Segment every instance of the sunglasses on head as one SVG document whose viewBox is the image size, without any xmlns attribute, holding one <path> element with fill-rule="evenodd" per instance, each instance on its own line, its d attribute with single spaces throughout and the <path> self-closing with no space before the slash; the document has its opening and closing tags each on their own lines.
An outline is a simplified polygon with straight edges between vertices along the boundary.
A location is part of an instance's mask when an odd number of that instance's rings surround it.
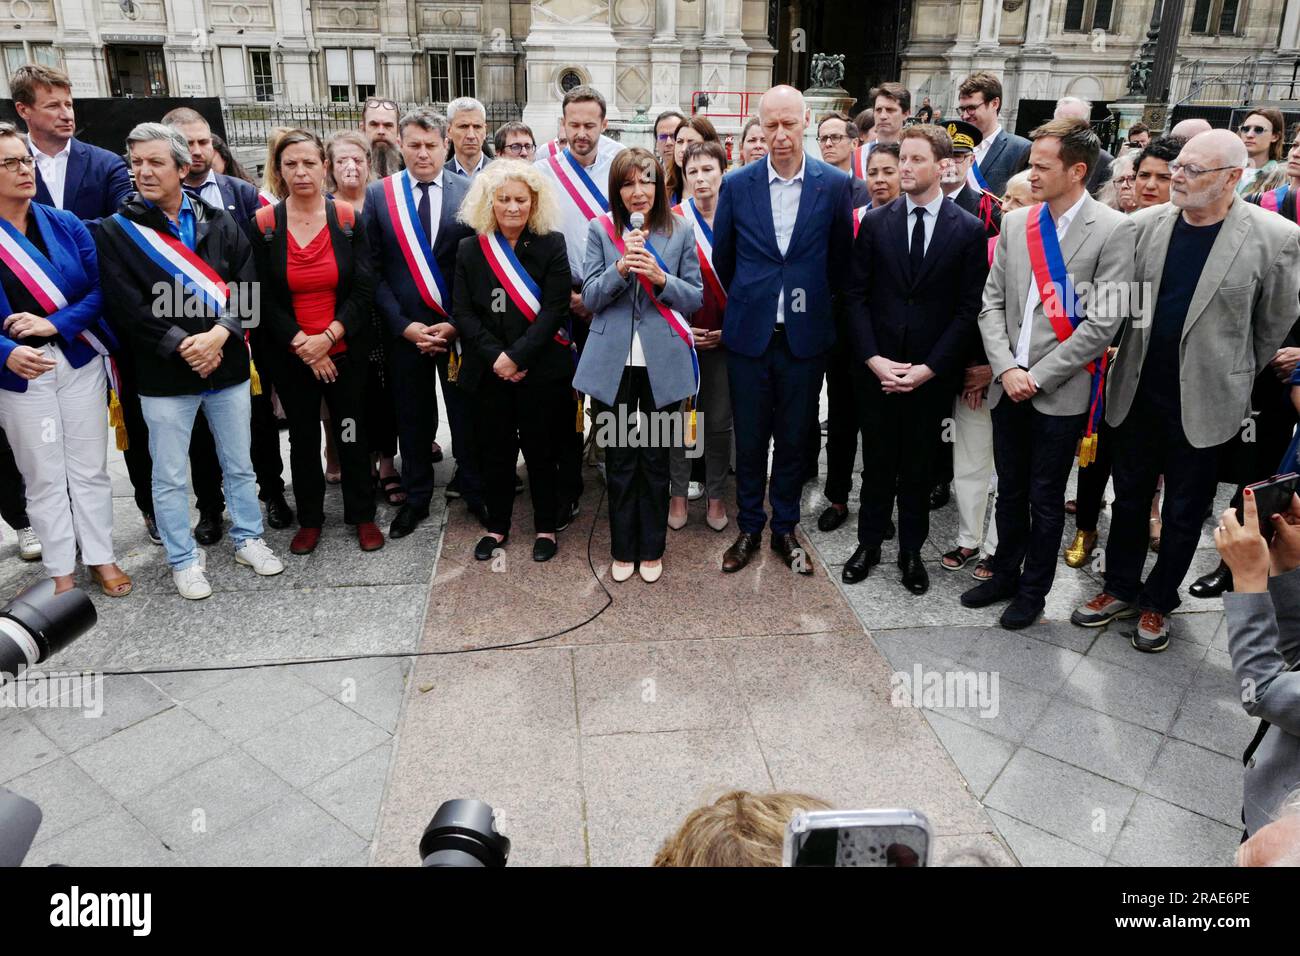
<svg viewBox="0 0 1300 956">
<path fill-rule="evenodd" d="M 390 100 L 384 100 L 372 98 L 367 100 L 363 107 L 363 111 L 367 111 L 374 108 L 381 108 L 391 109 L 395 111 L 399 111 L 397 104 Z"/>
</svg>

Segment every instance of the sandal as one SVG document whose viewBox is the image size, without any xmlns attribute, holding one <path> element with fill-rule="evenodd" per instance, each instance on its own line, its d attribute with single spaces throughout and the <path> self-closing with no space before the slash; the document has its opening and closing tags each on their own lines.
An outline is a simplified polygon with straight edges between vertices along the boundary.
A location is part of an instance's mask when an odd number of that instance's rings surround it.
<svg viewBox="0 0 1300 956">
<path fill-rule="evenodd" d="M 988 558 L 984 558 L 978 561 L 971 573 L 971 577 L 978 581 L 987 581 L 992 579 L 994 573 Z"/>
<path fill-rule="evenodd" d="M 1149 543 L 1150 551 L 1158 553 L 1160 549 L 1162 522 L 1162 518 L 1151 518 L 1149 521 L 1151 534 Z"/>
<path fill-rule="evenodd" d="M 380 492 L 389 504 L 395 506 L 403 504 L 407 499 L 407 494 L 402 488 L 400 477 L 395 475 L 380 477 L 376 479 Z"/>
<path fill-rule="evenodd" d="M 133 589 L 133 584 L 130 578 L 124 573 L 119 576 L 108 578 L 103 577 L 98 570 L 92 567 L 89 571 L 91 576 L 99 585 L 103 594 L 109 597 L 117 598 L 129 595 Z M 125 585 L 125 590 L 120 589 Z"/>
<path fill-rule="evenodd" d="M 978 557 L 978 549 L 957 547 L 941 556 L 941 562 L 943 569 L 952 571 L 959 570 L 972 560 Z"/>
</svg>

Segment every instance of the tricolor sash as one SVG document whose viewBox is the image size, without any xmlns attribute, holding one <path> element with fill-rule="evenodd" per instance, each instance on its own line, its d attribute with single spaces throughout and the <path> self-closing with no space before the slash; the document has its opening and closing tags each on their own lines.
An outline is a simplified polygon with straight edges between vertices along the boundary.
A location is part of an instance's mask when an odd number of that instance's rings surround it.
<svg viewBox="0 0 1300 956">
<path fill-rule="evenodd" d="M 967 173 L 967 183 L 969 186 L 982 194 L 989 191 L 989 186 L 980 169 L 978 161 L 972 157 L 972 161 Z"/>
<path fill-rule="evenodd" d="M 441 317 L 447 318 L 449 300 L 444 279 L 439 269 L 415 203 L 409 171 L 402 171 L 383 179 L 383 189 L 397 241 L 413 280 L 425 304 Z"/>
<path fill-rule="evenodd" d="M 258 194 L 258 202 L 259 206 L 272 206 L 280 202 L 275 196 L 265 189 L 259 189 Z"/>
<path fill-rule="evenodd" d="M 871 208 L 871 203 L 853 209 L 853 234 L 856 239 L 859 232 L 861 224 L 867 211 Z"/>
<path fill-rule="evenodd" d="M 693 335 L 688 321 L 680 312 L 665 305 L 655 296 L 653 285 L 646 276 L 633 273 L 640 283 L 647 296 L 672 329 L 688 347 L 692 362 L 696 395 L 698 395 L 700 376 L 698 360 L 695 350 Z M 620 255 L 626 252 L 625 240 L 617 233 L 611 215 L 607 213 L 598 218 Z M 644 248 L 653 255 L 661 270 L 668 274 L 668 268 L 647 235 L 644 241 Z"/>
<path fill-rule="evenodd" d="M 562 153 L 549 157 L 548 162 L 561 186 L 561 190 L 579 210 L 587 221 L 609 211 L 609 204 L 603 192 L 567 147 Z"/>
<path fill-rule="evenodd" d="M 1276 213 L 1284 215 L 1284 204 L 1290 189 L 1289 183 L 1275 189 L 1260 194 L 1260 204 L 1263 208 Z M 1300 225 L 1300 200 L 1297 200 L 1293 214 L 1293 221 Z"/>
<path fill-rule="evenodd" d="M 46 312 L 47 316 L 67 307 L 69 303 L 58 285 L 64 278 L 52 261 L 21 232 L 6 220 L 0 219 L 0 260 L 13 272 L 20 282 Z M 105 333 L 87 328 L 78 334 L 78 339 L 93 349 L 101 358 L 109 381 L 114 391 L 121 395 L 120 378 Z"/>
<path fill-rule="evenodd" d="M 535 321 L 541 310 L 542 290 L 522 266 L 509 243 L 500 232 L 496 231 L 490 235 L 480 233 L 479 242 L 489 265 L 498 280 L 516 306 L 530 323 Z M 573 347 L 566 330 L 562 328 L 554 334 L 554 340 L 568 350 Z"/>
<path fill-rule="evenodd" d="M 230 293 L 228 287 L 215 270 L 172 234 L 133 221 L 118 212 L 113 218 L 136 246 L 165 273 L 181 283 L 187 291 L 199 297 L 213 316 L 221 315 L 228 305 Z"/>
<path fill-rule="evenodd" d="M 1065 265 L 1054 223 L 1047 203 L 1041 203 L 1029 211 L 1026 237 L 1032 273 L 1043 305 L 1043 310 L 1060 342 L 1066 341 L 1083 318 L 1078 312 L 1078 302 Z M 1093 395 L 1079 457 L 1080 467 L 1085 467 L 1095 459 L 1097 439 L 1096 430 L 1100 424 L 1108 352 L 1103 351 L 1099 357 L 1088 363 L 1086 369 L 1091 374 Z"/>
<path fill-rule="evenodd" d="M 554 139 L 544 144 L 538 148 L 537 155 L 537 159 L 548 159 L 559 154 L 561 150 L 558 139 Z"/>
<path fill-rule="evenodd" d="M 851 174 L 857 178 L 865 181 L 867 177 L 866 173 L 869 151 L 869 147 L 862 145 L 854 147 L 851 154 Z"/>
<path fill-rule="evenodd" d="M 675 214 L 683 217 L 693 225 L 697 253 L 704 279 L 710 286 L 721 305 L 725 307 L 727 300 L 727 295 L 717 274 L 713 262 L 713 231 L 691 198 L 686 203 L 674 206 L 672 210 Z"/>
</svg>

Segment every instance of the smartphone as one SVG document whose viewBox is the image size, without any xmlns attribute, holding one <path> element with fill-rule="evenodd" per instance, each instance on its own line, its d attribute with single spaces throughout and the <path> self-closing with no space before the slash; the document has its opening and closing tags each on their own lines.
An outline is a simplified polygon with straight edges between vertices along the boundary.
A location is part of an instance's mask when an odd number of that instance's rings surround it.
<svg viewBox="0 0 1300 956">
<path fill-rule="evenodd" d="M 1259 529 L 1265 539 L 1271 542 L 1274 532 L 1274 526 L 1270 519 L 1272 514 L 1287 514 L 1290 510 L 1292 500 L 1300 475 L 1294 472 L 1281 475 L 1276 475 L 1264 481 L 1246 486 L 1256 501 Z M 1243 508 L 1240 506 L 1236 509 L 1239 521 L 1244 521 Z"/>
<path fill-rule="evenodd" d="M 932 836 L 928 819 L 918 811 L 902 809 L 798 812 L 787 825 L 783 848 L 783 865 L 804 867 L 926 867 Z"/>
</svg>

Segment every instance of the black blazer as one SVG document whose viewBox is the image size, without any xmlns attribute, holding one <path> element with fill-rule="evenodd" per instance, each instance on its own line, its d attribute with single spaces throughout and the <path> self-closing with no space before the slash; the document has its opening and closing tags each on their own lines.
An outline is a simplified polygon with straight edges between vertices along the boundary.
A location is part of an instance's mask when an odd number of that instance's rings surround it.
<svg viewBox="0 0 1300 956">
<path fill-rule="evenodd" d="M 968 185 L 957 193 L 953 202 L 961 208 L 983 222 L 979 213 L 981 195 Z M 986 228 L 986 235 L 988 239 L 1000 234 L 1001 210 L 997 203 L 992 203 L 992 210 L 991 221 Z"/>
<path fill-rule="evenodd" d="M 368 335 L 373 304 L 374 278 L 366 231 L 358 214 L 349 237 L 339 225 L 334 199 L 326 198 L 326 218 L 339 275 L 335 317 L 344 327 L 349 352 L 369 348 Z M 292 307 L 292 296 L 287 283 L 288 245 L 287 212 L 285 202 L 275 204 L 275 228 L 270 240 L 260 234 L 253 247 L 257 270 L 261 283 L 261 330 L 272 343 L 286 349 L 301 330 Z"/>
<path fill-rule="evenodd" d="M 972 336 L 978 336 L 977 320 L 987 273 L 987 244 L 982 223 L 950 201 L 942 202 L 923 264 L 917 276 L 910 276 L 907 199 L 905 195 L 884 206 L 866 212 L 854 245 L 852 275 L 846 295 L 855 360 L 862 363 L 874 355 L 930 367 L 939 379 L 952 379 L 964 370 Z"/>
<path fill-rule="evenodd" d="M 559 231 L 539 236 L 526 227 L 513 249 L 520 264 L 541 289 L 541 311 L 531 323 L 505 292 L 488 262 L 477 235 L 462 239 L 457 249 L 452 318 L 462 341 L 462 366 L 456 384 L 473 393 L 503 351 L 521 368 L 529 371 L 520 385 L 572 380 L 574 372 L 571 352 L 553 339 L 568 318 L 572 283 L 564 235 Z"/>
</svg>

